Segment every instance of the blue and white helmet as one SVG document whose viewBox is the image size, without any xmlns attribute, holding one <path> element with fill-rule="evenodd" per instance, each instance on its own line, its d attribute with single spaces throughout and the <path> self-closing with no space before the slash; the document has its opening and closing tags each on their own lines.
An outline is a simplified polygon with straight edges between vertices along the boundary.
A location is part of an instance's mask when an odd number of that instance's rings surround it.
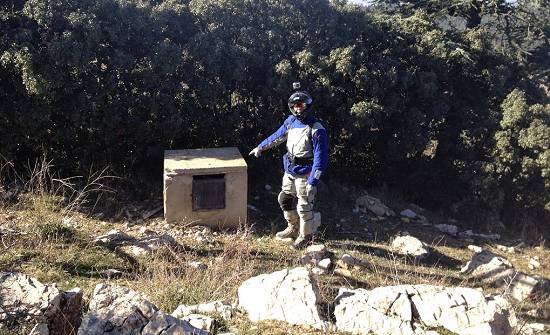
<svg viewBox="0 0 550 335">
<path fill-rule="evenodd" d="M 303 121 L 308 117 L 313 101 L 312 97 L 304 91 L 299 91 L 292 94 L 288 100 L 288 106 L 290 111 L 298 120 Z M 305 104 L 304 110 L 300 113 L 295 112 L 293 107 L 299 103 Z"/>
</svg>

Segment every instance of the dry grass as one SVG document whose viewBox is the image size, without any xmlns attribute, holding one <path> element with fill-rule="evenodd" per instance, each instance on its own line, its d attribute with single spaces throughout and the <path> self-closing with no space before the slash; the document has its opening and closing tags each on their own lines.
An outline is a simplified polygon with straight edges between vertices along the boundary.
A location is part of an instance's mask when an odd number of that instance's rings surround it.
<svg viewBox="0 0 550 335">
<path fill-rule="evenodd" d="M 51 160 L 43 157 L 32 165 L 30 163 L 22 174 L 16 171 L 12 162 L 7 161 L 0 157 L 0 203 L 3 207 L 15 204 L 19 208 L 40 212 L 46 212 L 55 211 L 60 213 L 65 217 L 69 217 L 83 210 L 88 211 L 93 210 L 102 195 L 114 192 L 107 184 L 117 177 L 108 174 L 108 167 L 98 171 L 92 170 L 85 176 L 74 176 L 66 178 L 61 178 Z"/>
<path fill-rule="evenodd" d="M 166 311 L 173 311 L 178 305 L 183 304 L 191 305 L 214 300 L 233 300 L 236 295 L 236 290 L 239 284 L 246 279 L 256 274 L 256 269 L 260 260 L 255 257 L 255 253 L 247 239 L 239 236 L 230 236 L 220 249 L 215 252 L 208 252 L 202 257 L 195 251 L 186 251 L 180 252 L 167 248 L 153 254 L 142 261 L 137 269 L 136 274 L 128 284 L 131 287 L 147 294 L 156 305 Z M 202 260 L 209 267 L 205 270 L 200 270 L 189 266 L 188 261 Z"/>
</svg>

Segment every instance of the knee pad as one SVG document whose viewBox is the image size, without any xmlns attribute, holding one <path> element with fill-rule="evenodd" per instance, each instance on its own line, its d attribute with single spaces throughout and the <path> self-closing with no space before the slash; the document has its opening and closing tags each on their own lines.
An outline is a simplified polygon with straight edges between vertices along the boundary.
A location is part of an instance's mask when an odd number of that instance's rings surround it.
<svg viewBox="0 0 550 335">
<path fill-rule="evenodd" d="M 285 211 L 290 211 L 295 209 L 294 201 L 294 197 L 290 194 L 284 193 L 286 192 L 281 191 L 278 196 L 278 201 L 282 210 Z"/>
</svg>

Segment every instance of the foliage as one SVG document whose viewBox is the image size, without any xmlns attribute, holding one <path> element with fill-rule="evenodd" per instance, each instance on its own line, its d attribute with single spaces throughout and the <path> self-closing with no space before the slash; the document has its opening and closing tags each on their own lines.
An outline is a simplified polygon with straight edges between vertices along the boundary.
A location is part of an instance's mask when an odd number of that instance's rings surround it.
<svg viewBox="0 0 550 335">
<path fill-rule="evenodd" d="M 37 232 L 39 237 L 43 239 L 50 240 L 69 240 L 73 238 L 74 232 L 71 228 L 65 226 L 60 222 L 46 222 L 48 223 L 41 224 L 37 226 Z"/>
<path fill-rule="evenodd" d="M 525 93 L 516 89 L 509 94 L 501 105 L 502 115 L 499 128 L 494 135 L 495 145 L 493 153 L 493 169 L 507 196 L 514 203 L 524 208 L 536 210 L 543 208 L 550 210 L 550 104 L 543 105 L 539 104 L 529 105 L 526 100 Z"/>
<path fill-rule="evenodd" d="M 542 110 L 547 97 L 548 37 L 548 12 L 542 1 L 519 1 L 516 5 L 502 1 L 428 1 L 408 2 L 380 1 L 372 7 L 353 6 L 344 1 L 160 0 L 124 0 L 74 1 L 14 0 L 0 6 L 0 155 L 20 166 L 42 154 L 43 149 L 65 172 L 84 171 L 94 166 L 112 165 L 113 173 L 139 184 L 144 180 L 158 181 L 163 149 L 237 145 L 244 153 L 272 131 L 288 114 L 285 101 L 293 81 L 299 80 L 314 97 L 316 112 L 330 133 L 332 174 L 373 183 L 385 183 L 399 187 L 414 200 L 444 207 L 464 198 L 488 204 L 490 212 L 497 213 L 511 200 L 506 196 L 525 182 L 500 183 L 504 152 L 491 144 L 509 133 L 511 145 L 528 151 L 533 163 L 525 162 L 529 181 L 544 170 L 531 138 L 537 138 L 542 118 L 532 127 L 514 126 L 517 131 L 502 128 L 501 102 L 516 87 L 526 92 L 535 102 L 527 109 Z M 536 188 L 523 202 L 538 208 L 543 204 L 534 200 L 544 189 Z M 251 162 L 251 171 L 265 171 L 274 161 Z M 496 190 L 503 194 L 501 203 L 484 201 Z"/>
</svg>

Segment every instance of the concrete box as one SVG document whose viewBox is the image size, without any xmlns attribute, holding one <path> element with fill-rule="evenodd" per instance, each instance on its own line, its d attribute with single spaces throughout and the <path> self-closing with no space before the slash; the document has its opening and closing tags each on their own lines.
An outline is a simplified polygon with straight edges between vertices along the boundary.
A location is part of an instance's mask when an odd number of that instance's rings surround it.
<svg viewBox="0 0 550 335">
<path fill-rule="evenodd" d="M 247 164 L 236 147 L 227 147 L 225 148 L 191 149 L 181 150 L 166 150 L 164 157 L 164 214 L 166 222 L 170 223 L 193 224 L 207 225 L 218 228 L 223 227 L 237 227 L 241 224 L 246 222 L 247 216 Z"/>
</svg>

